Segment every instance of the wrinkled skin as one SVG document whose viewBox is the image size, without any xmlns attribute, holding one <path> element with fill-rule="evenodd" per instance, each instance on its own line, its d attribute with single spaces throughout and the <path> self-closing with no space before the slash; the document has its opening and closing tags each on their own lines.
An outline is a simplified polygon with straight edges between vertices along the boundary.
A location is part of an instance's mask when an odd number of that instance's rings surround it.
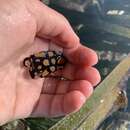
<svg viewBox="0 0 130 130">
<path fill-rule="evenodd" d="M 53 117 L 65 115 L 79 110 L 86 100 L 89 98 L 93 91 L 93 87 L 100 81 L 100 76 L 97 70 L 92 66 L 96 64 L 98 59 L 96 53 L 92 50 L 80 44 L 79 38 L 76 36 L 67 20 L 60 14 L 44 5 L 38 0 L 1 0 L 0 3 L 0 56 L 1 54 L 0 63 L 0 123 L 3 124 L 9 121 L 20 118 L 24 118 L 30 116 L 36 117 L 37 116 Z M 40 79 L 31 79 L 25 68 L 23 67 L 22 62 L 25 57 L 30 55 L 31 53 L 50 49 L 50 48 L 62 50 L 64 55 L 68 60 L 67 64 L 63 70 L 57 73 L 57 75 L 61 75 L 71 80 L 64 81 L 60 81 L 56 79 Z"/>
</svg>

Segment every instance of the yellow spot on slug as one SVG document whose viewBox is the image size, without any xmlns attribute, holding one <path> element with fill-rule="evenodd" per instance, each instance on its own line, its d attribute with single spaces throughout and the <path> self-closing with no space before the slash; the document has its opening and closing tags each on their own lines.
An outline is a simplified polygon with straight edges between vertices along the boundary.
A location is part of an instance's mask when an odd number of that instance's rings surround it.
<svg viewBox="0 0 130 130">
<path fill-rule="evenodd" d="M 42 74 L 43 77 L 47 76 L 49 73 L 47 70 L 44 70 Z"/>
<path fill-rule="evenodd" d="M 40 59 L 35 59 L 35 62 L 40 62 Z"/>
<path fill-rule="evenodd" d="M 55 71 L 55 67 L 53 66 L 51 66 L 50 69 L 53 73 Z"/>
<path fill-rule="evenodd" d="M 33 74 L 36 76 L 39 74 L 36 72 Z"/>
<path fill-rule="evenodd" d="M 43 59 L 43 65 L 45 66 L 49 66 L 49 60 L 45 59 L 44 61 Z"/>
<path fill-rule="evenodd" d="M 37 68 L 40 70 L 41 68 L 42 70 L 42 66 L 40 64 Z"/>
<path fill-rule="evenodd" d="M 51 60 L 52 65 L 53 64 L 57 63 L 56 62 L 56 61 L 53 57 Z"/>
<path fill-rule="evenodd" d="M 45 55 L 45 52 L 40 52 L 35 54 L 33 54 L 37 57 L 45 57 L 46 53 Z"/>
</svg>

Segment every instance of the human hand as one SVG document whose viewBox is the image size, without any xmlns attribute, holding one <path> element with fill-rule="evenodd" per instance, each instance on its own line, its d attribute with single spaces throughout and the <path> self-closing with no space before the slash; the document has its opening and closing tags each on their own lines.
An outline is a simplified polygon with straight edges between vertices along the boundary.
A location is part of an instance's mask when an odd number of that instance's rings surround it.
<svg viewBox="0 0 130 130">
<path fill-rule="evenodd" d="M 93 91 L 93 87 L 100 81 L 100 76 L 97 70 L 92 66 L 97 63 L 97 57 L 96 53 L 92 50 L 80 44 L 79 39 L 73 31 L 67 20 L 60 14 L 44 5 L 40 1 L 36 0 L 0 0 L 0 42 L 0 56 L 1 54 L 0 63 L 0 123 L 3 124 L 7 122 L 15 119 L 24 118 L 30 116 L 34 117 L 39 116 L 51 117 L 62 116 L 70 113 L 79 110 L 86 100 L 89 98 Z M 59 74 L 71 80 L 62 81 L 50 78 L 36 79 L 31 79 L 25 68 L 21 64 L 24 58 L 28 56 L 33 53 L 38 52 L 42 50 L 47 50 L 51 48 L 62 50 L 64 55 L 69 61 L 63 70 Z M 50 44 L 50 40 L 52 44 Z"/>
</svg>

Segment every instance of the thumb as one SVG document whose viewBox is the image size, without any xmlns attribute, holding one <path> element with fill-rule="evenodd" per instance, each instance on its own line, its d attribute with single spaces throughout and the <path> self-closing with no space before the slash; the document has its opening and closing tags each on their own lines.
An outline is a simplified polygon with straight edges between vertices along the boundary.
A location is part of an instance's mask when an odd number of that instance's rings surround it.
<svg viewBox="0 0 130 130">
<path fill-rule="evenodd" d="M 37 36 L 44 38 L 48 38 L 52 40 L 56 41 L 56 43 L 62 47 L 67 48 L 72 48 L 78 45 L 79 43 L 79 39 L 78 37 L 73 30 L 68 21 L 64 16 L 52 9 L 45 5 L 41 2 L 36 0 L 32 0 L 31 5 L 29 5 L 29 9 L 30 11 L 33 15 L 37 21 Z"/>
</svg>

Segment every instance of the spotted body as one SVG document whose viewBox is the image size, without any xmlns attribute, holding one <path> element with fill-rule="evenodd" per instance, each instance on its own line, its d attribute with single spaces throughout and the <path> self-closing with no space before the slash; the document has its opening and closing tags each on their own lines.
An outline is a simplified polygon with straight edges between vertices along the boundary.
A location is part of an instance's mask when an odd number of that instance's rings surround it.
<svg viewBox="0 0 130 130">
<path fill-rule="evenodd" d="M 30 56 L 30 57 L 25 58 L 23 62 L 24 66 L 27 67 L 32 78 L 41 77 L 41 78 L 50 76 L 53 73 L 58 70 L 63 68 L 66 63 L 66 59 L 61 52 L 51 51 L 42 51 L 40 52 L 39 52 Z"/>
</svg>

